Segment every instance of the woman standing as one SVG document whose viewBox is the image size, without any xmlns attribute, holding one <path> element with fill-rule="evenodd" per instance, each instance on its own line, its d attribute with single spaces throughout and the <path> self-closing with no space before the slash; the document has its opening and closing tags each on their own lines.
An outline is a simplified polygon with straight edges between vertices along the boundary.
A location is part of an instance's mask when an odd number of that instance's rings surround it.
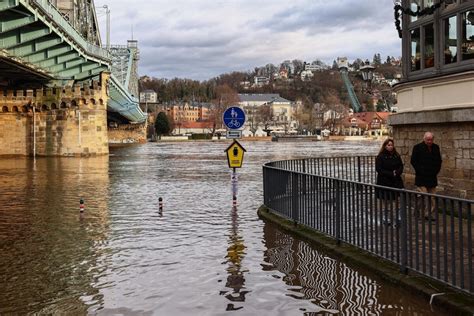
<svg viewBox="0 0 474 316">
<path fill-rule="evenodd" d="M 395 148 L 393 139 L 389 138 L 384 141 L 377 157 L 376 158 L 377 185 L 396 188 L 404 188 L 403 181 L 401 177 L 403 170 L 403 163 L 400 156 Z M 392 200 L 397 200 L 398 196 L 397 192 L 376 188 L 376 197 L 384 202 L 385 214 L 385 220 L 383 221 L 386 225 L 391 223 L 387 218 L 389 206 L 391 209 Z"/>
</svg>

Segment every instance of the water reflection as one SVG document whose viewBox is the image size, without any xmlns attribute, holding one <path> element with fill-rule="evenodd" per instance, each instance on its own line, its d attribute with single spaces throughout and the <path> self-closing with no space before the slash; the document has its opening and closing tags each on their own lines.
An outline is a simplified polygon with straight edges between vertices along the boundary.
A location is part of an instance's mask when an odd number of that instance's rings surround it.
<svg viewBox="0 0 474 316">
<path fill-rule="evenodd" d="M 101 300 L 95 277 L 103 270 L 99 261 L 102 255 L 103 246 L 107 239 L 108 213 L 108 157 L 88 159 L 31 159 L 0 160 L 0 206 L 0 270 L 0 314 L 9 313 L 21 314 L 33 312 L 44 314 L 57 312 L 74 313 L 87 313 L 89 303 L 96 303 Z M 86 200 L 86 213 L 82 222 L 79 217 L 79 200 L 81 196 Z"/>
<path fill-rule="evenodd" d="M 316 250 L 306 243 L 298 240 L 270 225 L 264 225 L 264 238 L 266 243 L 265 260 L 270 265 L 264 265 L 263 269 L 268 271 L 277 270 L 284 274 L 283 281 L 289 286 L 287 295 L 295 299 L 311 301 L 316 306 L 306 310 L 305 315 L 337 314 L 350 315 L 379 315 L 383 314 L 398 315 L 436 315 L 421 305 L 415 300 L 401 294 L 401 290 L 390 286 L 384 285 L 373 276 L 368 276 L 358 269 L 357 271 L 343 263 L 331 258 Z"/>
<path fill-rule="evenodd" d="M 238 215 L 237 206 L 233 206 L 231 213 L 231 228 L 228 242 L 229 244 L 226 257 L 228 266 L 227 270 L 228 274 L 227 278 L 226 287 L 232 289 L 232 292 L 228 291 L 222 291 L 221 294 L 225 296 L 229 301 L 234 302 L 228 304 L 226 309 L 227 311 L 234 310 L 238 310 L 243 308 L 243 306 L 234 306 L 235 302 L 245 302 L 245 296 L 249 291 L 245 290 L 245 280 L 244 271 L 242 269 L 242 261 L 245 254 L 245 247 L 243 238 L 239 235 L 238 222 Z"/>
</svg>

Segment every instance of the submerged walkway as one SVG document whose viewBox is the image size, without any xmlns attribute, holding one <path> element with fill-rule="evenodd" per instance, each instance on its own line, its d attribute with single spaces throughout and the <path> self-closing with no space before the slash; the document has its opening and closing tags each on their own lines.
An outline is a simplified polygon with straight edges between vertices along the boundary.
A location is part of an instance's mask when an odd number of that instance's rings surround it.
<svg viewBox="0 0 474 316">
<path fill-rule="evenodd" d="M 398 200 L 375 199 L 375 190 L 381 187 L 352 180 L 340 180 L 344 178 L 370 181 L 374 176 L 370 170 L 370 157 L 349 157 L 343 158 L 297 160 L 271 163 L 264 166 L 264 189 L 265 205 L 275 213 L 297 223 L 302 224 L 334 238 L 338 241 L 348 243 L 399 265 L 401 269 L 415 271 L 468 293 L 474 294 L 472 227 L 472 201 L 441 196 L 434 196 L 406 190 L 391 190 L 393 194 L 399 196 Z M 430 210 L 432 202 L 438 212 L 434 212 L 432 221 L 417 216 L 426 208 Z"/>
</svg>

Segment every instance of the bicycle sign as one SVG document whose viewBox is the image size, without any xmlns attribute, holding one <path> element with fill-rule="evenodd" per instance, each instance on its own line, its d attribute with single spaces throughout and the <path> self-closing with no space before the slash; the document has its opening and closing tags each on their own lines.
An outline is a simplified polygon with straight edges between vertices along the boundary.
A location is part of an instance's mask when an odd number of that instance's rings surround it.
<svg viewBox="0 0 474 316">
<path fill-rule="evenodd" d="M 239 107 L 234 107 L 236 106 L 228 108 L 224 113 L 223 116 L 223 121 L 227 128 L 232 130 L 236 129 L 240 129 L 244 124 L 246 119 L 244 111 Z"/>
</svg>

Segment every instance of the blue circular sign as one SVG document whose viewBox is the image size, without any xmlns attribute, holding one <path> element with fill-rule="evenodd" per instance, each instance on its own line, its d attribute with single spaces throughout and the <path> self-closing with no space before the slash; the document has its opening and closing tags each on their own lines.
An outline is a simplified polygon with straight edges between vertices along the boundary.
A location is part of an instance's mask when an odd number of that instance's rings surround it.
<svg viewBox="0 0 474 316">
<path fill-rule="evenodd" d="M 244 111 L 239 107 L 230 107 L 224 112 L 223 117 L 223 121 L 227 128 L 233 130 L 242 128 L 244 124 L 246 119 Z"/>
</svg>

